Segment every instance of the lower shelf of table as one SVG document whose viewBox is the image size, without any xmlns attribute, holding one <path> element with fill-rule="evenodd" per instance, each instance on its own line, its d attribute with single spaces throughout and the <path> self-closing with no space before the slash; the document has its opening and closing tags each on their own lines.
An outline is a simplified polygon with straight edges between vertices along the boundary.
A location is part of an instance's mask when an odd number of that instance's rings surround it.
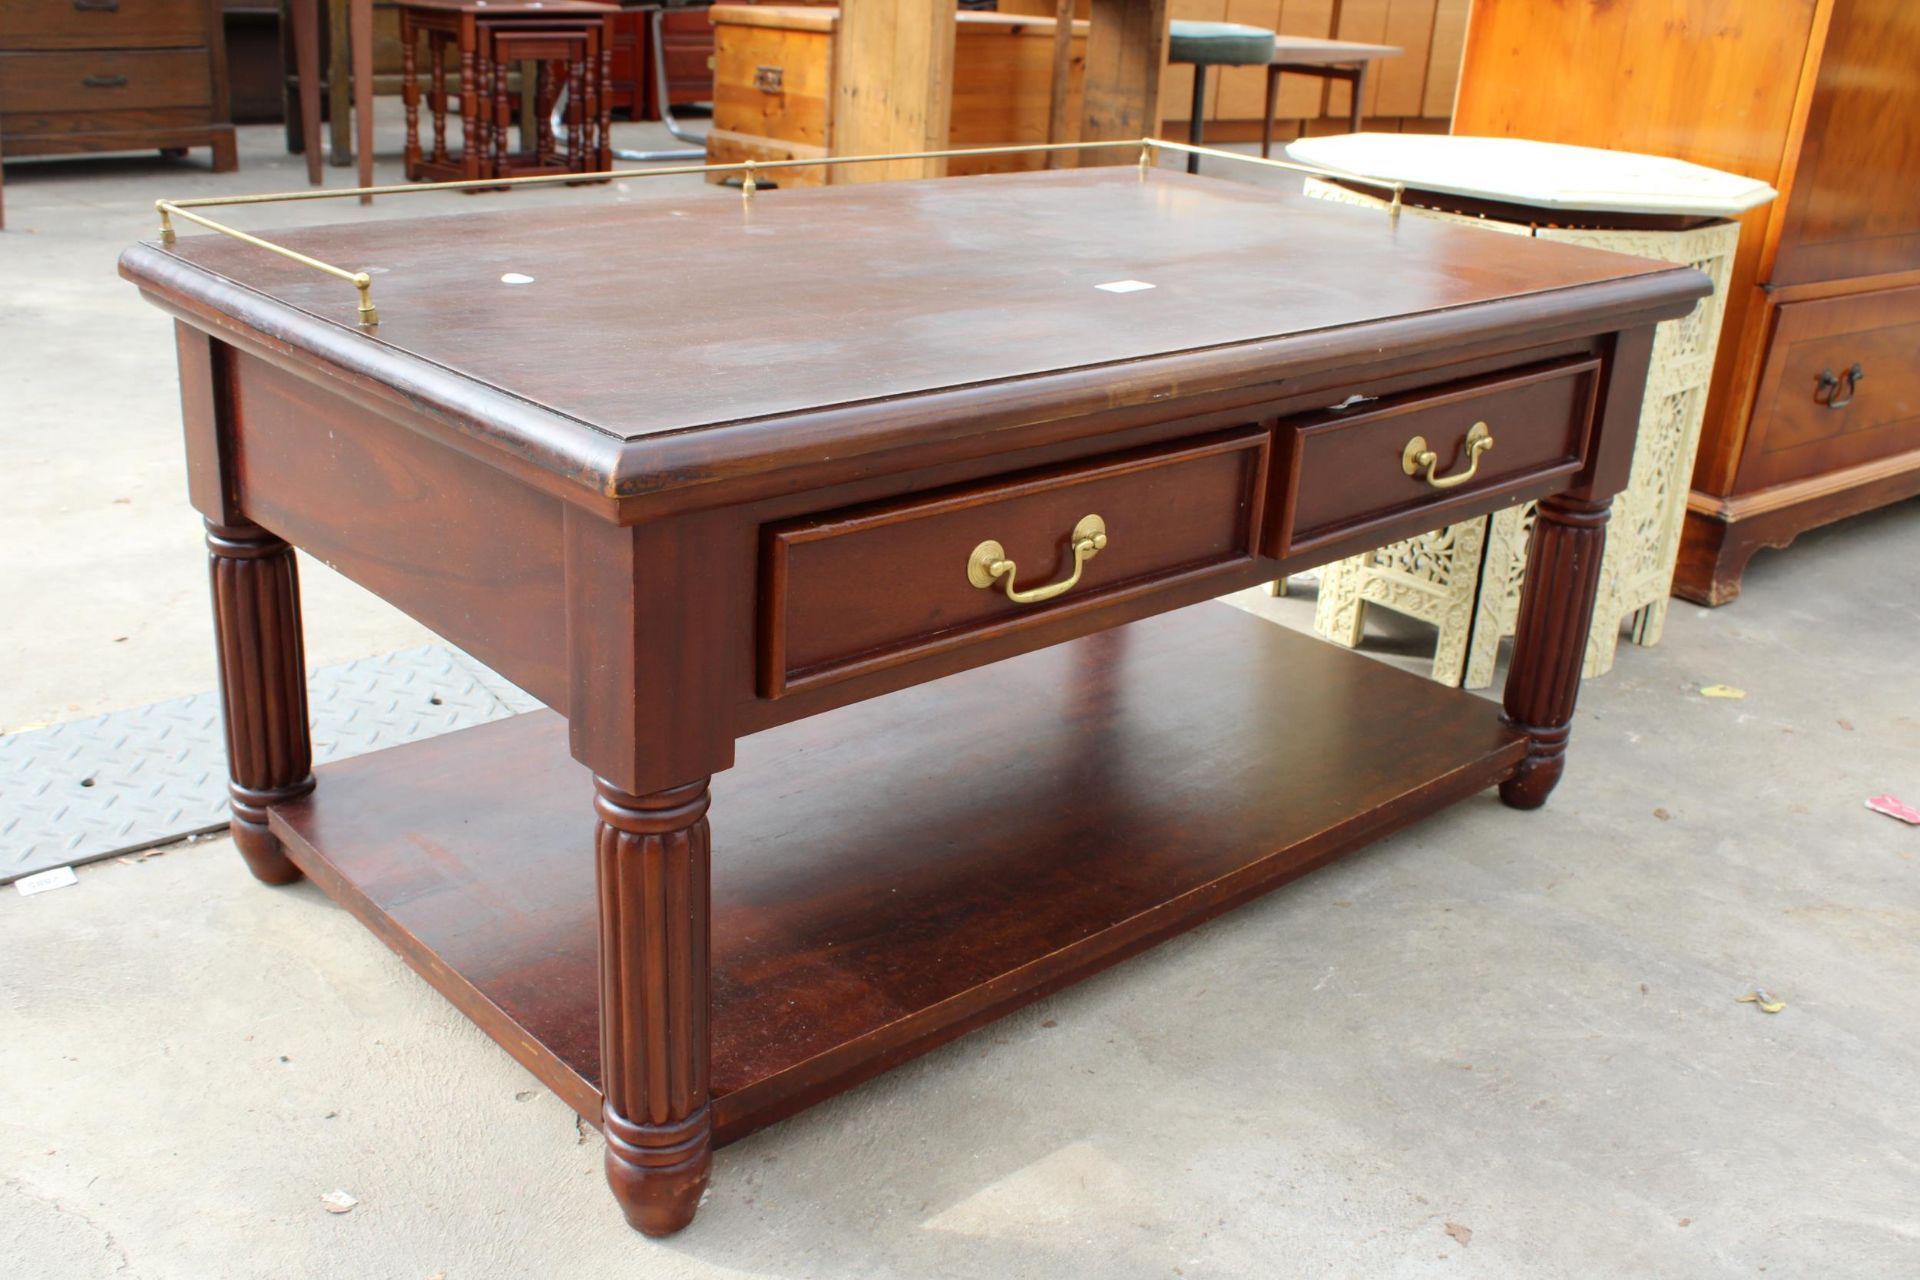
<svg viewBox="0 0 1920 1280">
<path fill-rule="evenodd" d="M 712 1073 L 717 1137 L 724 1142 L 768 1124 L 1164 939 L 1507 776 L 1526 749 L 1488 702 L 1340 650 L 1225 606 L 1204 604 L 741 739 L 736 767 L 712 780 Z M 274 810 L 271 822 L 297 864 L 582 1115 L 599 1120 L 596 925 L 590 777 L 568 754 L 565 721 L 544 711 L 328 765 L 311 797 Z"/>
</svg>

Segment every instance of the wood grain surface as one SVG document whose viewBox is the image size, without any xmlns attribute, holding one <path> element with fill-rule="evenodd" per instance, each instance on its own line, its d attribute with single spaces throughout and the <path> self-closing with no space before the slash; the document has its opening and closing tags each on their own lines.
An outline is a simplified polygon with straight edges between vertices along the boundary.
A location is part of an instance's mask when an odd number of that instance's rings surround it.
<svg viewBox="0 0 1920 1280">
<path fill-rule="evenodd" d="M 361 341 L 505 390 L 621 440 L 708 426 L 1359 326 L 1386 319 L 1479 307 L 1514 312 L 1525 299 L 1563 297 L 1566 313 L 1594 306 L 1576 286 L 1646 280 L 1641 307 L 1690 288 L 1672 266 L 1535 240 L 1501 241 L 1432 220 L 1363 216 L 1301 195 L 1186 175 L 1092 169 L 767 193 L 751 204 L 663 201 L 624 205 L 585 200 L 573 207 L 347 225 L 285 234 L 282 243 L 336 264 L 378 271 L 379 334 Z M 173 253 L 141 247 L 123 265 L 139 281 L 174 259 L 203 269 L 167 281 L 184 290 L 225 278 L 271 298 L 256 314 L 302 312 L 353 328 L 354 290 L 331 278 L 221 236 L 183 236 Z M 605 351 L 645 351 L 646 377 L 605 377 Z M 1132 279 L 1153 289 L 1113 294 L 1095 286 Z M 674 315 L 674 341 L 659 342 L 658 315 Z M 534 277 L 532 285 L 502 285 L 509 271 Z"/>
</svg>

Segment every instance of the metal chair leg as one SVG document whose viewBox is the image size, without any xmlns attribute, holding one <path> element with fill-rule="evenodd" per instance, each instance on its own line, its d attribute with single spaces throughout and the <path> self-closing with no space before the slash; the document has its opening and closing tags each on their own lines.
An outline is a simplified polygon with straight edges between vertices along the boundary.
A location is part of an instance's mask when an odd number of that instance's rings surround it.
<svg viewBox="0 0 1920 1280">
<path fill-rule="evenodd" d="M 661 120 L 672 137 L 699 149 L 673 149 L 654 151 L 613 150 L 612 155 L 618 159 L 636 162 L 661 162 L 706 159 L 706 137 L 687 129 L 677 121 L 671 110 L 662 38 L 664 8 L 656 8 L 649 17 L 656 105 Z"/>
<path fill-rule="evenodd" d="M 1194 146 L 1202 146 L 1206 84 L 1206 64 L 1196 63 L 1194 67 L 1193 93 L 1189 131 L 1189 143 Z M 1200 159 L 1199 155 L 1189 154 L 1187 164 L 1187 173 L 1198 174 L 1200 170 Z"/>
</svg>

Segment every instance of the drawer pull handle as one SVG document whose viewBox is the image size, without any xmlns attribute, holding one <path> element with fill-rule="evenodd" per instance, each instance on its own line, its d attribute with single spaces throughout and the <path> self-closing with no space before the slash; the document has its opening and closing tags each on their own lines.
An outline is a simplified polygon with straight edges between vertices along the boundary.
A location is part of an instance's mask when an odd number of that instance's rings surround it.
<svg viewBox="0 0 1920 1280">
<path fill-rule="evenodd" d="M 126 75 L 88 75 L 83 78 L 84 86 L 90 88 L 110 88 L 123 87 L 129 82 Z"/>
<path fill-rule="evenodd" d="M 1009 600 L 1017 604 L 1039 603 L 1056 597 L 1071 589 L 1080 581 L 1086 562 L 1107 545 L 1108 539 L 1103 519 L 1097 515 L 1088 515 L 1077 523 L 1071 533 L 1071 544 L 1074 560 L 1072 575 L 1063 581 L 1022 591 L 1015 588 L 1016 564 L 1006 557 L 1002 544 L 995 540 L 986 540 L 977 545 L 969 556 L 967 568 L 968 581 L 977 588 L 991 589 L 996 581 L 1004 579 L 1004 591 Z"/>
<path fill-rule="evenodd" d="M 76 11 L 85 12 L 117 12 L 120 6 L 118 0 L 73 0 L 73 7 Z"/>
<path fill-rule="evenodd" d="M 1864 367 L 1857 361 L 1842 375 L 1838 377 L 1829 369 L 1823 369 L 1819 375 L 1815 400 L 1830 409 L 1843 408 L 1852 402 L 1857 388 L 1857 383 L 1864 378 Z M 1846 389 L 1844 398 L 1838 394 L 1843 381 Z"/>
<path fill-rule="evenodd" d="M 1465 471 L 1445 477 L 1437 476 L 1438 455 L 1430 449 L 1424 437 L 1416 435 L 1405 446 L 1402 456 L 1403 472 L 1409 476 L 1419 476 L 1424 469 L 1426 484 L 1437 489 L 1447 489 L 1467 483 L 1474 478 L 1483 454 L 1493 448 L 1494 441 L 1487 423 L 1483 421 L 1474 423 L 1465 439 L 1469 465 Z"/>
</svg>

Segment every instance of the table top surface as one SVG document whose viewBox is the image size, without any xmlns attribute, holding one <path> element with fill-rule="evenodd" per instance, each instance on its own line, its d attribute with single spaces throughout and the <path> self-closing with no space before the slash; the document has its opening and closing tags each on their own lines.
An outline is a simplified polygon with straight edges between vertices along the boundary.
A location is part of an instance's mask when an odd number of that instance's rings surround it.
<svg viewBox="0 0 1920 1280">
<path fill-rule="evenodd" d="M 1527 312 L 1535 322 L 1583 307 L 1578 287 L 1677 271 L 1668 265 L 1564 245 L 1514 241 L 1426 219 L 1397 219 L 1242 183 L 1128 166 L 763 192 L 748 203 L 701 192 L 635 203 L 586 192 L 576 206 L 344 224 L 282 234 L 279 242 L 337 265 L 372 272 L 381 321 L 373 335 L 355 327 L 355 291 L 341 281 L 225 236 L 184 234 L 173 249 L 136 245 L 121 267 L 136 282 L 284 336 L 297 319 L 336 363 L 346 354 L 389 382 L 394 362 L 492 388 L 624 442 L 1034 376 L 1266 343 L 1379 321 L 1547 297 Z M 1646 298 L 1699 292 L 1689 284 L 1647 284 Z"/>
<path fill-rule="evenodd" d="M 1399 56 L 1405 51 L 1401 47 L 1370 43 L 1291 35 L 1281 33 L 1276 36 L 1275 52 L 1272 60 L 1277 63 L 1340 64 Z"/>
<path fill-rule="evenodd" d="M 1558 210 L 1731 217 L 1773 200 L 1777 192 L 1763 181 L 1668 157 L 1515 138 L 1447 135 L 1358 133 L 1299 140 L 1286 146 L 1287 156 L 1300 163 L 1377 179 L 1405 182 L 1412 189 Z"/>
</svg>

